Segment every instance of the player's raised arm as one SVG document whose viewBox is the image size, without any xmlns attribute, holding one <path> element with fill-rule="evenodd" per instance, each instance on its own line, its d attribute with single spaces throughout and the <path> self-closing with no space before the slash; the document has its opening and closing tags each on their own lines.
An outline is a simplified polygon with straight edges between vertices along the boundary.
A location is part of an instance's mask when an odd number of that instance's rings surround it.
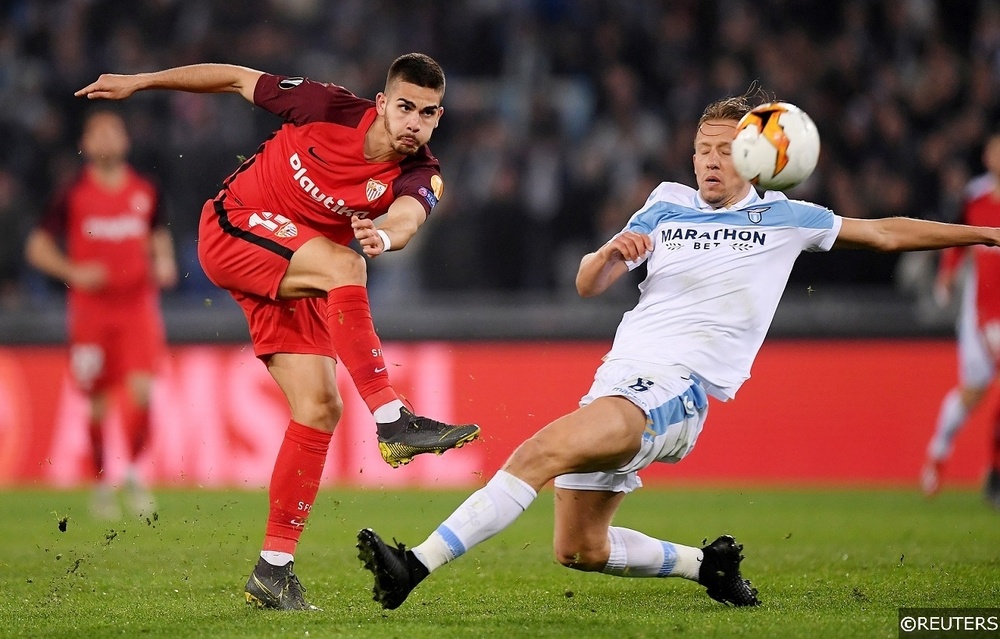
<svg viewBox="0 0 1000 639">
<path fill-rule="evenodd" d="M 577 291 L 581 297 L 591 297 L 601 294 L 629 270 L 626 261 L 635 261 L 653 249 L 652 239 L 647 235 L 626 230 L 608 242 L 596 251 L 585 255 L 581 261 L 576 280 Z"/>
<path fill-rule="evenodd" d="M 226 64 L 206 63 L 171 68 L 155 72 L 130 75 L 110 74 L 102 74 L 96 81 L 77 91 L 74 96 L 92 99 L 125 99 L 137 91 L 155 89 L 165 89 L 201 93 L 239 93 L 252 104 L 257 81 L 263 73 L 246 67 Z"/>
<path fill-rule="evenodd" d="M 937 222 L 901 217 L 893 217 L 875 220 L 844 218 L 841 230 L 833 248 L 866 248 L 884 252 L 893 252 L 938 249 L 956 246 L 982 245 L 993 246 L 1000 246 L 1000 228 L 982 227 Z"/>
</svg>

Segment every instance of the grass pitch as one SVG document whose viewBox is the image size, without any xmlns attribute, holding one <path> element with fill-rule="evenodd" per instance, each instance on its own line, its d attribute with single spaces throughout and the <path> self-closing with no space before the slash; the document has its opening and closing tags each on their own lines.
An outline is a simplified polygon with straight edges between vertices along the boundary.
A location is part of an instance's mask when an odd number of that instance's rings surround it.
<svg viewBox="0 0 1000 639">
<path fill-rule="evenodd" d="M 951 491 L 928 503 L 912 490 L 642 489 L 626 499 L 616 523 L 691 546 L 728 531 L 746 546 L 744 572 L 759 588 L 764 605 L 757 609 L 730 609 L 707 598 L 702 587 L 680 579 L 626 579 L 571 571 L 554 563 L 551 552 L 551 493 L 546 491 L 514 526 L 429 577 L 398 611 L 383 611 L 371 599 L 371 580 L 356 557 L 354 536 L 359 528 L 371 525 L 386 538 L 417 544 L 466 497 L 464 492 L 322 490 L 297 555 L 296 571 L 308 589 L 307 597 L 324 610 L 316 614 L 249 610 L 243 600 L 243 585 L 257 557 L 266 513 L 266 495 L 261 492 L 172 491 L 159 493 L 159 518 L 101 523 L 88 515 L 89 493 L 46 491 L 0 492 L 0 637 L 226 637 L 369 637 L 374 638 L 541 637 L 896 637 L 898 607 L 1000 607 L 1000 516 L 971 491 Z"/>
</svg>

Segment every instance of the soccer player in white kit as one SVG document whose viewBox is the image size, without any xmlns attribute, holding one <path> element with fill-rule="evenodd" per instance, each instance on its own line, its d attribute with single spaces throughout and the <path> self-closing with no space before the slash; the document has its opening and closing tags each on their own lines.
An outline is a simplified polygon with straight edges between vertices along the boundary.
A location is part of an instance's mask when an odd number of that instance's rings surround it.
<svg viewBox="0 0 1000 639">
<path fill-rule="evenodd" d="M 663 540 L 611 523 L 626 494 L 642 485 L 636 473 L 655 461 L 677 463 L 691 452 L 706 419 L 709 395 L 726 402 L 747 379 L 797 255 L 802 251 L 824 251 L 837 247 L 898 251 L 1000 243 L 1000 229 L 952 225 L 905 218 L 866 220 L 842 218 L 822 206 L 788 200 L 782 193 L 768 192 L 761 196 L 736 171 L 730 154 L 738 120 L 751 108 L 744 96 L 711 103 L 701 116 L 695 138 L 693 163 L 698 190 L 675 183 L 661 183 L 621 232 L 581 261 L 576 283 L 581 297 L 597 296 L 644 260 L 648 268 L 637 306 L 623 316 L 612 347 L 578 409 L 550 423 L 522 444 L 483 488 L 475 492 L 422 543 L 408 550 L 403 544 L 388 546 L 371 528 L 359 531 L 359 557 L 374 576 L 373 598 L 388 610 L 400 606 L 414 587 L 430 573 L 513 523 L 548 481 L 555 479 L 555 556 L 565 567 L 629 577 L 682 577 L 702 584 L 714 600 L 737 606 L 758 606 L 757 591 L 740 574 L 741 546 L 728 534 L 701 548 Z"/>
</svg>

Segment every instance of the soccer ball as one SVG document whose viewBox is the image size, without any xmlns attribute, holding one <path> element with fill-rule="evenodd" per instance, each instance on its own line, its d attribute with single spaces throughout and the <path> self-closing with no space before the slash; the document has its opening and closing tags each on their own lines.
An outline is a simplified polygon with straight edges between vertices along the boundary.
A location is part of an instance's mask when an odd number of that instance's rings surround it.
<svg viewBox="0 0 1000 639">
<path fill-rule="evenodd" d="M 732 155 L 735 167 L 740 175 L 754 184 L 768 190 L 786 190 L 798 185 L 808 178 L 816 166 L 820 148 L 820 141 L 817 129 L 810 117 L 800 108 L 785 102 L 774 102 L 758 106 L 746 114 L 737 125 L 737 133 L 732 145 Z"/>
</svg>

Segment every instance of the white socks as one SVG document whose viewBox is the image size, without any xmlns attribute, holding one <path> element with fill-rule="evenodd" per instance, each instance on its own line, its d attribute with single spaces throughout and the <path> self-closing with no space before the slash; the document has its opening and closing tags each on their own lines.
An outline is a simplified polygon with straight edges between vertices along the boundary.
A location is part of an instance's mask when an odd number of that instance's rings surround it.
<svg viewBox="0 0 1000 639">
<path fill-rule="evenodd" d="M 294 560 L 293 559 L 293 555 L 289 553 L 276 551 L 266 551 L 262 550 L 260 556 L 268 563 L 274 566 L 283 566 Z"/>
<path fill-rule="evenodd" d="M 395 422 L 400 416 L 404 405 L 400 400 L 396 399 L 377 408 L 373 413 L 376 423 L 385 424 Z"/>
<path fill-rule="evenodd" d="M 609 526 L 610 557 L 602 572 L 613 575 L 628 577 L 683 577 L 697 582 L 703 554 L 700 549 L 655 539 L 644 534 L 630 529 Z"/>
<path fill-rule="evenodd" d="M 474 546 L 492 537 L 512 524 L 538 495 L 531 486 L 510 473 L 499 471 L 484 487 L 471 495 L 422 543 L 411 549 L 419 561 L 432 571 L 462 555 Z M 636 531 L 624 528 L 610 527 L 608 532 L 611 550 L 609 559 L 603 571 L 608 574 L 632 577 L 682 577 L 697 581 L 703 554 L 700 549 L 658 540 Z"/>
<path fill-rule="evenodd" d="M 468 549 L 500 532 L 514 522 L 536 497 L 537 493 L 532 487 L 512 474 L 501 470 L 481 489 L 474 493 L 462 504 L 421 544 L 411 549 L 416 557 L 431 571 L 465 553 Z"/>
<path fill-rule="evenodd" d="M 928 455 L 932 460 L 943 461 L 950 455 L 955 437 L 965 422 L 968 416 L 968 412 L 961 400 L 961 395 L 958 388 L 954 388 L 946 396 L 942 402 L 938 418 L 935 432 L 928 446 Z"/>
</svg>

